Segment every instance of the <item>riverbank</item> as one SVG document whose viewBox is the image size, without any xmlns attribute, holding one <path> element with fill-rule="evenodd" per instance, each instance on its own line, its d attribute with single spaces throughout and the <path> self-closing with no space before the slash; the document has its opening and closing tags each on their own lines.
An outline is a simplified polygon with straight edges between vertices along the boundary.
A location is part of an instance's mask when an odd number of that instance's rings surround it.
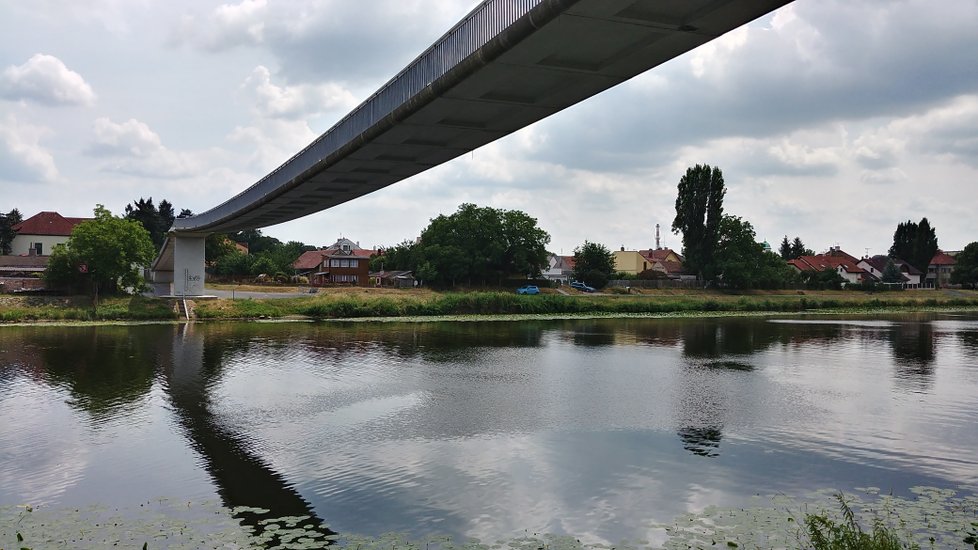
<svg viewBox="0 0 978 550">
<path fill-rule="evenodd" d="M 745 293 L 730 293 L 713 290 L 653 291 L 641 294 L 565 295 L 549 291 L 537 296 L 521 296 L 513 293 L 492 291 L 446 292 L 360 288 L 342 288 L 285 298 L 237 299 L 222 298 L 192 301 L 189 305 L 194 318 L 201 320 L 309 319 L 313 320 L 382 318 L 397 319 L 440 318 L 462 316 L 560 316 L 703 315 L 773 313 L 839 312 L 844 313 L 950 310 L 978 310 L 978 290 L 928 290 L 876 293 L 837 291 L 757 291 Z M 182 318 L 177 301 L 139 296 L 105 298 L 95 308 L 87 297 L 0 296 L 0 323 L 13 323 L 139 321 L 179 322 Z"/>
</svg>

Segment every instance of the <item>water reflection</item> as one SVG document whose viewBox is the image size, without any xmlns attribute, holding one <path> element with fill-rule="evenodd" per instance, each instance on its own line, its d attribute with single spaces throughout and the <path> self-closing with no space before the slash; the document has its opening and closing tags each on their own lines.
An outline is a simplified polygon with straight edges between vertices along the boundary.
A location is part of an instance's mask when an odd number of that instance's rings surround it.
<svg viewBox="0 0 978 550">
<path fill-rule="evenodd" d="M 442 532 L 491 540 L 524 530 L 578 533 L 593 542 L 645 537 L 645 524 L 713 504 L 733 505 L 755 493 L 874 485 L 898 492 L 916 484 L 978 488 L 978 431 L 972 417 L 978 406 L 978 380 L 974 376 L 978 322 L 938 322 L 929 317 L 871 320 L 818 318 L 812 319 L 643 319 L 536 322 L 375 324 L 371 323 L 262 324 L 238 323 L 151 327 L 0 330 L 0 499 L 20 501 L 26 477 L 34 486 L 65 473 L 63 456 L 82 457 L 52 499 L 101 500 L 100 486 L 129 484 L 136 490 L 155 474 L 167 482 L 166 490 L 193 497 L 210 490 L 227 504 L 271 507 L 275 515 L 318 515 L 340 530 L 378 534 L 392 529 L 422 535 Z M 106 432 L 101 439 L 66 429 L 73 414 L 83 418 L 87 429 Z M 182 449 L 199 476 L 180 470 Z M 155 424 L 155 431 L 133 432 L 137 424 Z"/>
<path fill-rule="evenodd" d="M 157 352 L 161 362 L 167 395 L 189 442 L 202 458 L 206 469 L 215 483 L 224 505 L 232 508 L 242 506 L 267 508 L 274 511 L 275 516 L 305 516 L 309 518 L 298 525 L 313 528 L 322 523 L 308 502 L 257 454 L 254 443 L 245 436 L 230 430 L 212 410 L 210 389 L 220 379 L 228 363 L 222 360 L 228 353 L 228 349 L 241 349 L 241 339 L 219 337 L 222 331 L 206 339 L 201 335 L 196 334 L 194 325 L 173 326 L 173 337 L 169 346 L 161 339 Z M 253 525 L 259 532 L 263 526 L 256 521 Z M 265 341 L 274 347 L 277 343 Z"/>
<path fill-rule="evenodd" d="M 894 357 L 894 374 L 897 385 L 909 391 L 920 392 L 926 391 L 932 387 L 936 354 L 935 330 L 930 322 L 896 323 L 888 334 Z"/>
<path fill-rule="evenodd" d="M 67 390 L 69 394 L 68 404 L 91 415 L 92 425 L 97 428 L 101 423 L 140 407 L 151 388 L 157 365 L 154 350 L 143 338 L 131 337 L 131 330 L 125 327 L 106 326 L 90 328 L 75 328 L 59 330 L 44 330 L 26 329 L 32 336 L 22 345 L 8 347 L 2 360 L 21 365 L 42 383 Z"/>
</svg>

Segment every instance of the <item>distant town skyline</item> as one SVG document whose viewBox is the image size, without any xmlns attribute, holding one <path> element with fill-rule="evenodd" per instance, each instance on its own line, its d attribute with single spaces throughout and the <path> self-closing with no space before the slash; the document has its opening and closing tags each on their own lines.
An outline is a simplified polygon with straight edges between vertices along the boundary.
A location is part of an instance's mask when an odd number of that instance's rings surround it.
<svg viewBox="0 0 978 550">
<path fill-rule="evenodd" d="M 856 256 L 887 253 L 897 223 L 927 217 L 936 229 L 941 249 L 958 250 L 977 239 L 974 190 L 978 172 L 978 4 L 970 1 L 873 3 L 800 0 L 590 100 L 430 171 L 332 209 L 261 231 L 280 240 L 326 246 L 342 235 L 371 248 L 416 238 L 432 217 L 453 213 L 462 202 L 528 212 L 552 236 L 550 250 L 568 255 L 586 239 L 616 250 L 654 248 L 655 224 L 661 225 L 662 246 L 681 249 L 681 236 L 670 233 L 677 183 L 688 166 L 705 162 L 723 169 L 727 187 L 725 212 L 745 218 L 776 251 L 783 236 L 798 237 L 817 252 L 836 245 Z M 97 202 L 121 215 L 126 204 L 144 196 L 202 213 L 251 185 L 327 129 L 414 58 L 478 3 L 458 0 L 377 1 L 362 5 L 336 0 L 147 3 L 97 0 L 82 5 L 43 0 L 0 6 L 0 211 L 18 208 L 26 218 L 44 209 L 87 218 Z"/>
</svg>

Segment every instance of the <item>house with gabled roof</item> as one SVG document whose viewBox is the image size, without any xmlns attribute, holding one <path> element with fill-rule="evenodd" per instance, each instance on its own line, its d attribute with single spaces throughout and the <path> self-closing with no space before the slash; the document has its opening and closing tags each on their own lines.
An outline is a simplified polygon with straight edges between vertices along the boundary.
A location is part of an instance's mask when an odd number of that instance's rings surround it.
<svg viewBox="0 0 978 550">
<path fill-rule="evenodd" d="M 945 287 L 950 284 L 950 277 L 956 263 L 956 259 L 940 249 L 939 248 L 929 263 L 925 281 L 925 285 L 930 288 L 938 288 Z"/>
<path fill-rule="evenodd" d="M 11 228 L 16 234 L 11 243 L 11 255 L 25 255 L 48 256 L 56 245 L 67 242 L 75 226 L 92 218 L 65 217 L 56 212 L 44 211 L 22 221 Z"/>
<path fill-rule="evenodd" d="M 542 274 L 543 278 L 553 281 L 557 281 L 565 284 L 570 282 L 573 278 L 573 272 L 575 265 L 574 256 L 567 256 L 551 254 L 548 261 L 548 268 Z"/>
<path fill-rule="evenodd" d="M 833 247 L 826 253 L 810 256 L 803 256 L 787 261 L 788 265 L 792 267 L 799 272 L 834 270 L 849 284 L 857 284 L 865 282 L 871 282 L 876 279 L 870 272 L 858 266 L 859 260 L 843 251 L 837 247 Z"/>
<path fill-rule="evenodd" d="M 362 286 L 369 286 L 369 263 L 371 258 L 378 253 L 374 250 L 360 248 L 358 243 L 345 238 L 339 238 L 334 244 L 322 249 L 305 252 L 292 264 L 298 274 L 308 276 L 312 285 L 339 284 Z"/>
<path fill-rule="evenodd" d="M 892 258 L 882 255 L 878 255 L 870 257 L 864 258 L 859 261 L 857 265 L 881 281 L 882 281 L 884 272 L 888 263 L 892 261 L 900 272 L 903 279 L 902 288 L 907 289 L 916 289 L 921 287 L 923 283 L 923 273 L 919 270 L 902 259 L 896 258 Z"/>
</svg>

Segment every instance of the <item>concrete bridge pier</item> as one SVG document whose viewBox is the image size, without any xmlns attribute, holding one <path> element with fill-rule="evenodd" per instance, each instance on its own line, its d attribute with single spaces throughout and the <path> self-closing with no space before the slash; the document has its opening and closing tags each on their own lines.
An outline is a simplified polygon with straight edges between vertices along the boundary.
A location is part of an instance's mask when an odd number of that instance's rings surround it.
<svg viewBox="0 0 978 550">
<path fill-rule="evenodd" d="M 161 290 L 163 286 L 169 287 L 168 292 L 164 290 L 164 294 L 181 297 L 195 297 L 204 295 L 205 271 L 205 243 L 206 235 L 194 234 L 181 234 L 171 233 L 167 238 L 162 250 L 152 268 L 154 286 Z"/>
</svg>

